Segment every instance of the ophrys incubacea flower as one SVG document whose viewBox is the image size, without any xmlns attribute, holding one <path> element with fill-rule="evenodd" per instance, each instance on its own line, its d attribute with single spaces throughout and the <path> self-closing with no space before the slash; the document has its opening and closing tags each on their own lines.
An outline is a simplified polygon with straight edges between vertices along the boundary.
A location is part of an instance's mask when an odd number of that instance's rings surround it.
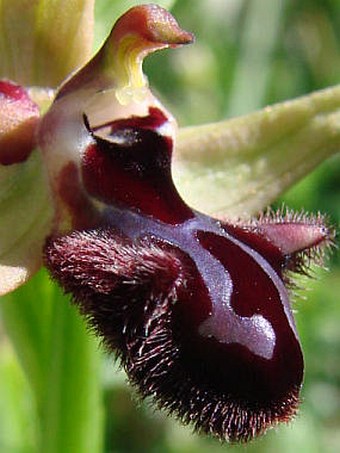
<svg viewBox="0 0 340 453">
<path fill-rule="evenodd" d="M 171 163 L 177 134 L 175 120 L 151 93 L 141 67 L 144 56 L 155 50 L 189 43 L 194 39 L 191 34 L 182 30 L 170 14 L 156 5 L 144 5 L 132 9 L 119 19 L 101 50 L 81 69 L 67 79 L 57 91 L 52 105 L 39 120 L 33 102 L 28 110 L 35 115 L 22 116 L 24 125 L 33 118 L 34 136 L 48 176 L 47 183 L 54 211 L 53 224 L 44 236 L 48 236 L 44 249 L 45 264 L 59 284 L 68 292 L 109 349 L 118 353 L 130 378 L 143 396 L 150 396 L 160 405 L 201 430 L 229 440 L 248 440 L 280 421 L 288 421 L 296 412 L 303 375 L 303 360 L 289 299 L 290 273 L 306 271 L 313 258 L 320 256 L 333 237 L 322 216 L 295 215 L 289 212 L 263 215 L 258 219 L 231 221 L 227 217 L 213 218 L 189 207 L 179 194 L 172 180 Z M 23 90 L 9 82 L 4 82 L 4 99 L 11 104 L 11 89 Z M 187 147 L 196 148 L 198 139 L 186 136 Z M 29 104 L 29 95 L 23 91 L 23 105 Z M 15 164 L 27 157 L 21 157 L 3 164 Z M 288 105 L 291 111 L 305 104 Z"/>
</svg>

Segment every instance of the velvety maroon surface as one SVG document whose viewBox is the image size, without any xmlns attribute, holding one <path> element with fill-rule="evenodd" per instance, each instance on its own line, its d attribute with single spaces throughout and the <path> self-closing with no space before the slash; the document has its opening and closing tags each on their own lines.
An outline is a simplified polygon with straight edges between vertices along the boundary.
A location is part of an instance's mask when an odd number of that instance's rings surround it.
<svg viewBox="0 0 340 453">
<path fill-rule="evenodd" d="M 296 413 L 303 376 L 303 360 L 289 299 L 287 271 L 299 271 L 312 254 L 302 255 L 305 249 L 311 250 L 330 237 L 329 231 L 320 239 L 321 220 L 293 217 L 292 228 L 286 228 L 290 218 L 261 218 L 267 227 L 261 229 L 261 220 L 245 225 L 223 222 L 192 210 L 180 197 L 172 181 L 171 164 L 173 141 L 168 134 L 167 116 L 157 108 L 150 108 L 148 115 L 141 117 L 134 116 L 92 127 L 84 114 L 84 122 L 93 143 L 84 150 L 78 175 L 82 189 L 71 196 L 63 190 L 64 199 L 84 223 L 83 229 L 64 236 L 49 238 L 45 248 L 45 262 L 52 275 L 73 297 L 74 302 L 102 338 L 108 349 L 118 354 L 132 382 L 142 396 L 149 396 L 160 405 L 197 429 L 233 441 L 246 441 L 281 421 L 288 421 Z M 75 169 L 70 167 L 63 176 L 69 184 Z M 96 225 L 84 231 L 91 220 Z M 275 223 L 275 232 L 267 226 Z M 277 243 L 283 244 L 287 254 Z M 294 227 L 299 231 L 294 237 Z"/>
<path fill-rule="evenodd" d="M 96 144 L 87 148 L 83 163 L 83 181 L 88 192 L 107 204 L 129 209 L 135 209 L 146 215 L 152 216 L 163 222 L 175 224 L 180 223 L 192 216 L 191 211 L 180 198 L 172 181 L 170 168 L 171 162 L 172 141 L 170 137 L 158 134 L 155 130 L 163 125 L 166 119 L 163 113 L 155 108 L 151 108 L 148 116 L 139 118 L 133 117 L 127 120 L 121 120 L 102 125 L 101 128 L 111 127 L 107 140 L 95 135 Z"/>
<path fill-rule="evenodd" d="M 290 307 L 285 308 L 273 280 L 274 271 L 268 267 L 267 273 L 253 260 L 252 256 L 246 253 L 238 246 L 227 239 L 211 233 L 198 232 L 199 241 L 203 248 L 219 260 L 228 271 L 233 287 L 230 302 L 231 308 L 238 316 L 250 318 L 255 315 L 260 315 L 269 321 L 275 334 L 273 356 L 269 359 L 262 357 L 243 346 L 247 333 L 240 331 L 239 335 L 244 337 L 227 344 L 212 338 L 200 338 L 197 318 L 202 321 L 209 311 L 209 295 L 203 289 L 196 291 L 202 284 L 197 274 L 192 285 L 196 292 L 188 299 L 177 305 L 174 311 L 182 319 L 183 335 L 186 335 L 185 348 L 187 352 L 187 360 L 210 379 L 222 391 L 236 398 L 257 404 L 273 401 L 278 401 L 294 389 L 300 388 L 303 376 L 303 359 L 299 343 L 286 312 Z M 261 350 L 261 341 L 268 340 L 260 334 L 256 340 Z M 225 325 L 226 333 L 229 325 Z"/>
</svg>

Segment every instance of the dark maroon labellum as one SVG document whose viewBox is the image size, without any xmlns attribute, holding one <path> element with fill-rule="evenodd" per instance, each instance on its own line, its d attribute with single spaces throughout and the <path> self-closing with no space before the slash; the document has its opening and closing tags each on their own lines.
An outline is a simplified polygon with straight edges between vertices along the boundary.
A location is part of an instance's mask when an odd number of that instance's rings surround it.
<svg viewBox="0 0 340 453">
<path fill-rule="evenodd" d="M 233 441 L 247 441 L 280 421 L 288 421 L 296 412 L 303 375 L 303 360 L 288 296 L 286 270 L 303 269 L 303 250 L 310 250 L 330 239 L 330 232 L 322 225 L 321 218 L 311 219 L 295 216 L 265 218 L 248 226 L 224 223 L 191 210 L 180 198 L 173 184 L 170 170 L 172 141 L 158 132 L 166 120 L 158 110 L 152 109 L 147 117 L 125 119 L 92 129 L 86 125 L 96 142 L 85 151 L 82 168 L 84 185 L 88 193 L 107 205 L 102 222 L 102 229 L 76 232 L 65 236 L 50 238 L 45 247 L 45 262 L 54 277 L 74 297 L 74 301 L 105 341 L 108 348 L 118 353 L 132 382 L 136 385 L 143 396 L 151 396 L 163 407 L 179 415 L 184 422 L 193 423 L 196 429 Z M 105 128 L 107 139 L 99 134 Z"/>
<path fill-rule="evenodd" d="M 52 160 L 54 169 L 62 152 L 73 159 L 60 172 L 56 191 L 73 214 L 72 225 L 80 230 L 69 234 L 50 237 L 44 247 L 45 263 L 51 274 L 73 298 L 74 302 L 103 340 L 108 349 L 118 354 L 130 379 L 142 396 L 149 396 L 160 406 L 201 431 L 229 441 L 248 441 L 281 421 L 289 421 L 296 412 L 303 378 L 303 359 L 290 304 L 288 289 L 292 272 L 307 272 L 310 262 L 321 257 L 323 248 L 331 242 L 332 234 L 321 216 L 311 217 L 289 213 L 266 214 L 248 224 L 218 220 L 192 210 L 180 197 L 172 181 L 171 164 L 173 145 L 173 122 L 156 101 L 147 100 L 148 110 L 140 101 L 140 89 L 144 82 L 137 70 L 137 92 L 118 91 L 120 78 L 110 85 L 106 59 L 109 51 L 117 51 L 111 59 L 119 62 L 118 44 L 122 43 L 129 52 L 122 67 L 114 66 L 113 74 L 122 70 L 123 88 L 129 90 L 133 84 L 124 85 L 132 58 L 158 48 L 191 42 L 192 35 L 180 30 L 169 14 L 155 5 L 144 5 L 131 10 L 117 23 L 102 51 L 60 89 L 51 112 L 43 122 L 42 131 L 48 158 L 56 147 L 59 153 Z M 111 114 L 110 103 L 123 94 L 130 94 L 128 109 L 123 96 L 118 111 L 125 111 L 126 118 L 107 121 Z M 57 125 L 64 140 L 60 146 L 57 133 L 51 140 L 48 132 Z M 75 130 L 77 148 L 75 154 L 67 139 Z M 108 95 L 104 111 L 94 101 Z M 79 108 L 73 106 L 74 100 L 90 94 Z M 71 106 L 71 121 L 65 111 Z M 139 116 L 130 113 L 138 107 Z M 96 73 L 103 63 L 106 69 Z"/>
</svg>

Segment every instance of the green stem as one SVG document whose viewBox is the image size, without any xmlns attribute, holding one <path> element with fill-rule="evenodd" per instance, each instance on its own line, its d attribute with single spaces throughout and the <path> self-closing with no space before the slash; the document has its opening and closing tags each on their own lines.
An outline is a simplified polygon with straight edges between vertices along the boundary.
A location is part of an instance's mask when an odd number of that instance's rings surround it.
<svg viewBox="0 0 340 453">
<path fill-rule="evenodd" d="M 3 299 L 1 306 L 4 325 L 12 342 L 35 395 L 39 424 L 38 452 L 51 453 L 61 452 L 66 453 L 94 453 L 102 451 L 103 423 L 100 388 L 100 365 L 96 344 L 86 330 L 78 314 L 66 298 L 61 295 L 60 291 L 49 283 L 46 274 L 39 274 L 28 285 Z"/>
</svg>

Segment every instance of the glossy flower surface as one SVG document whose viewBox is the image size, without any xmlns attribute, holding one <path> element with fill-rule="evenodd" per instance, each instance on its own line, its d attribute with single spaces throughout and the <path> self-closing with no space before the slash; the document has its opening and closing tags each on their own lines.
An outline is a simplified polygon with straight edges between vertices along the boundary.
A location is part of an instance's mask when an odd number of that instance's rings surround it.
<svg viewBox="0 0 340 453">
<path fill-rule="evenodd" d="M 28 91 L 9 81 L 1 82 L 2 103 L 9 106 L 1 141 L 0 162 L 9 168 L 28 160 L 33 147 L 37 144 L 44 171 L 40 183 L 53 209 L 44 217 L 35 248 L 39 251 L 39 241 L 44 242 L 44 262 L 53 277 L 73 299 L 90 324 L 103 339 L 108 349 L 118 353 L 130 379 L 142 396 L 150 396 L 159 405 L 201 431 L 232 441 L 247 441 L 281 421 L 288 421 L 296 413 L 303 376 L 303 358 L 292 312 L 289 293 L 292 272 L 307 272 L 311 262 L 317 257 L 321 263 L 323 250 L 331 243 L 334 234 L 321 215 L 315 217 L 286 213 L 264 214 L 257 219 L 233 220 L 227 217 L 213 218 L 189 206 L 181 197 L 172 179 L 172 161 L 177 135 L 176 121 L 151 92 L 141 66 L 145 55 L 157 50 L 192 43 L 193 35 L 182 30 L 167 11 L 155 5 L 143 5 L 131 9 L 118 20 L 100 51 L 84 66 L 69 77 L 56 92 L 53 103 L 41 117 Z M 197 139 L 185 131 L 180 133 L 178 149 L 185 143 L 191 149 L 199 148 Z M 303 102 L 277 111 L 278 120 L 303 106 Z M 9 278 L 3 290 L 7 291 L 24 280 L 25 276 L 13 283 Z M 12 139 L 17 146 L 8 154 L 8 144 Z M 265 121 L 263 117 L 257 117 L 252 124 Z M 183 169 L 184 157 L 178 166 Z M 207 136 L 213 132 L 208 125 Z"/>
</svg>

